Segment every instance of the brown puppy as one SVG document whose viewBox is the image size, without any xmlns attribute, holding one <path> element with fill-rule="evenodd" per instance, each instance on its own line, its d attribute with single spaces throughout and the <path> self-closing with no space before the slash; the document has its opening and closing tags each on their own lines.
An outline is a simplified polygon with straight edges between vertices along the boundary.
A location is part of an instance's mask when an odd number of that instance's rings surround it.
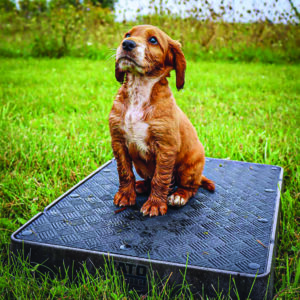
<svg viewBox="0 0 300 300">
<path fill-rule="evenodd" d="M 205 160 L 203 147 L 198 138 L 196 131 L 186 116 L 176 104 L 166 78 L 174 68 L 176 72 L 176 83 L 177 89 L 182 89 L 184 85 L 186 62 L 179 43 L 173 40 L 161 30 L 153 26 L 147 25 L 133 27 L 125 36 L 117 50 L 115 74 L 118 81 L 122 83 L 115 100 L 109 117 L 109 121 L 113 152 L 117 162 L 120 184 L 119 190 L 114 197 L 114 204 L 120 206 L 134 205 L 136 200 L 136 193 L 143 193 L 150 192 L 149 197 L 140 210 L 143 214 L 152 216 L 163 215 L 167 213 L 167 204 L 171 205 L 182 206 L 186 204 L 190 197 L 194 195 L 200 186 L 212 191 L 215 187 L 213 182 L 202 175 Z M 136 182 L 132 167 L 132 162 L 137 172 L 144 180 Z M 168 196 L 171 185 L 179 187 L 172 195 Z"/>
</svg>

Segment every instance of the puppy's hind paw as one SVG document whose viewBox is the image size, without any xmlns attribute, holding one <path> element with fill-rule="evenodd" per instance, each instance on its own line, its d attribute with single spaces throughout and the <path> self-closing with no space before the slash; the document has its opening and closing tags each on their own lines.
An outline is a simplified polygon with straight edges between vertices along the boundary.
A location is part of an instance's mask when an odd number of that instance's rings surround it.
<svg viewBox="0 0 300 300">
<path fill-rule="evenodd" d="M 169 196 L 167 202 L 168 200 L 168 205 L 173 206 L 184 206 L 188 201 L 188 199 L 186 199 L 175 192 L 175 193 Z"/>
<path fill-rule="evenodd" d="M 140 180 L 142 181 L 136 181 L 135 187 L 136 193 L 141 194 L 145 194 L 150 192 L 151 188 L 151 184 L 150 182 L 145 180 Z"/>
</svg>

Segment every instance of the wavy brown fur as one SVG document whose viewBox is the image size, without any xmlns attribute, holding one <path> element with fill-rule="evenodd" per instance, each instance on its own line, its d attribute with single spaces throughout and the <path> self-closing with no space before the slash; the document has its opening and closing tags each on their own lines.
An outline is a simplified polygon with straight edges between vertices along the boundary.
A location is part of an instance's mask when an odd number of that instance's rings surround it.
<svg viewBox="0 0 300 300">
<path fill-rule="evenodd" d="M 176 72 L 176 84 L 178 89 L 183 88 L 185 75 L 186 62 L 179 43 L 173 40 L 158 28 L 149 25 L 135 26 L 127 33 L 117 51 L 116 66 L 116 79 L 122 83 L 112 107 L 109 118 L 110 131 L 112 139 L 112 147 L 117 163 L 120 182 L 120 188 L 114 198 L 114 203 L 119 206 L 134 205 L 137 193 L 150 192 L 149 198 L 144 204 L 141 210 L 144 215 L 156 216 L 166 214 L 170 187 L 174 183 L 178 188 L 173 195 L 179 202 L 179 206 L 187 203 L 190 197 L 194 195 L 201 185 L 211 191 L 214 190 L 214 183 L 202 175 L 205 161 L 204 150 L 197 136 L 196 131 L 189 120 L 176 104 L 166 78 L 173 68 Z M 137 46 L 132 51 L 126 51 L 121 47 L 124 40 L 133 40 Z M 145 181 L 136 182 L 132 169 L 133 163 L 137 172 Z M 149 42 L 150 37 L 156 37 L 158 44 L 153 44 Z M 131 57 L 128 61 L 120 58 L 125 56 Z M 131 61 L 137 61 L 139 68 Z"/>
</svg>

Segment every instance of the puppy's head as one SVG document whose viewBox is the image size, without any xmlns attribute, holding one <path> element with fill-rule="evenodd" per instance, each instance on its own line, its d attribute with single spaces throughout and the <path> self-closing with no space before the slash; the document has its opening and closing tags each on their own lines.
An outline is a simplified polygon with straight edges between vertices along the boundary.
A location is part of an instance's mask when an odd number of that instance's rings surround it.
<svg viewBox="0 0 300 300">
<path fill-rule="evenodd" d="M 183 52 L 182 52 L 180 43 L 171 39 L 168 35 L 156 27 L 149 25 L 139 25 L 141 26 L 136 26 L 126 33 L 117 50 L 116 58 L 115 75 L 117 80 L 122 83 L 126 73 L 132 73 L 143 76 L 156 77 L 166 76 L 172 68 L 176 70 L 176 83 L 177 89 L 182 89 L 184 85 L 186 64 Z"/>
</svg>

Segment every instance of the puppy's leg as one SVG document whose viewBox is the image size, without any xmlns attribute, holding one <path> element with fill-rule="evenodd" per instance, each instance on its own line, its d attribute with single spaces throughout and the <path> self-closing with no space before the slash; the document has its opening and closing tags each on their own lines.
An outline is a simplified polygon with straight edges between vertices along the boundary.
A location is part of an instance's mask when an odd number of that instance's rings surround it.
<svg viewBox="0 0 300 300">
<path fill-rule="evenodd" d="M 210 180 L 203 176 L 202 173 L 204 165 L 204 156 L 200 155 L 195 155 L 194 158 L 191 154 L 190 161 L 185 161 L 178 169 L 176 175 L 178 187 L 176 191 L 168 197 L 168 204 L 172 206 L 184 206 L 192 196 L 194 196 L 201 185 L 203 185 L 207 188 L 209 185 L 209 190 L 214 190 L 214 183 Z"/>
<path fill-rule="evenodd" d="M 125 143 L 119 142 L 115 142 L 113 138 L 112 142 L 112 146 L 114 155 L 117 162 L 117 166 L 119 177 L 120 186 L 119 187 L 119 191 L 115 194 L 114 199 L 114 204 L 120 206 L 135 205 L 136 201 L 135 182 L 135 178 L 134 174 L 132 170 L 132 162 L 128 153 L 127 147 L 126 147 Z"/>
<path fill-rule="evenodd" d="M 215 185 L 213 181 L 207 178 L 203 175 L 202 174 L 201 181 L 201 187 L 202 187 L 210 191 L 214 191 L 215 189 Z"/>
<path fill-rule="evenodd" d="M 154 216 L 162 215 L 166 214 L 167 210 L 167 195 L 168 195 L 172 178 L 176 154 L 170 149 L 161 149 L 157 151 L 155 172 L 151 182 L 151 191 L 150 195 L 148 199 L 141 208 L 141 212 L 145 215 Z"/>
</svg>

